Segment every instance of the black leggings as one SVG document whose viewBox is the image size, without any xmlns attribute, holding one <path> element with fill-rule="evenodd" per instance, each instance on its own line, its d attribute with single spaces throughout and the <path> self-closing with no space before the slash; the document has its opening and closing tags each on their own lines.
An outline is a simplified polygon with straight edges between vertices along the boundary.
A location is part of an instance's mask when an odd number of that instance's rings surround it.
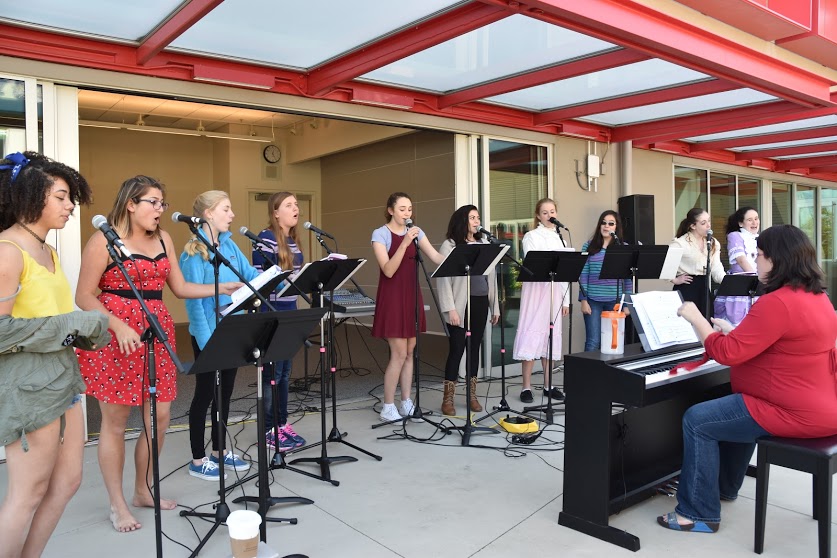
<svg viewBox="0 0 837 558">
<path fill-rule="evenodd" d="M 471 347 L 469 376 L 476 377 L 480 363 L 480 348 L 484 335 L 488 312 L 488 295 L 482 296 L 471 296 L 470 301 Z M 461 326 L 448 325 L 450 335 L 449 340 L 449 351 L 445 368 L 445 379 L 449 381 L 456 381 L 458 377 L 459 366 L 466 347 L 466 315 L 460 316 Z"/>
<path fill-rule="evenodd" d="M 218 447 L 217 432 L 217 408 L 215 398 L 215 374 L 211 372 L 196 374 L 194 395 L 189 410 L 189 422 L 190 442 L 193 459 L 201 459 L 206 456 L 205 447 L 205 426 L 207 409 L 211 407 L 211 418 L 212 428 L 211 433 L 212 449 L 220 453 L 222 449 Z M 223 409 L 222 420 L 226 426 L 228 418 L 230 402 L 233 391 L 237 369 L 221 370 L 221 383 L 223 403 Z M 195 338 L 191 337 L 193 351 L 196 360 L 201 351 Z"/>
</svg>

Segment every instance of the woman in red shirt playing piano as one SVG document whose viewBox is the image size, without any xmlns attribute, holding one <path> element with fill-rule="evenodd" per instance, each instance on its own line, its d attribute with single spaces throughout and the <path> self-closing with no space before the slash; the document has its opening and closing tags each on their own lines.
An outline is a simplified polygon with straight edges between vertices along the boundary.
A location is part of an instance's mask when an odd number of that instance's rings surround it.
<svg viewBox="0 0 837 558">
<path fill-rule="evenodd" d="M 737 496 L 757 439 L 767 435 L 808 438 L 837 435 L 837 316 L 824 290 L 824 276 L 816 261 L 816 252 L 808 237 L 797 227 L 782 224 L 765 230 L 757 240 L 757 273 L 767 293 L 754 304 L 750 312 L 735 329 L 725 320 L 713 319 L 714 329 L 692 302 L 683 303 L 678 313 L 692 324 L 703 343 L 708 357 L 729 366 L 733 394 L 698 404 L 688 409 L 683 418 L 684 453 L 675 511 L 657 518 L 658 524 L 675 531 L 716 532 L 720 522 L 720 500 L 734 500 Z"/>
</svg>

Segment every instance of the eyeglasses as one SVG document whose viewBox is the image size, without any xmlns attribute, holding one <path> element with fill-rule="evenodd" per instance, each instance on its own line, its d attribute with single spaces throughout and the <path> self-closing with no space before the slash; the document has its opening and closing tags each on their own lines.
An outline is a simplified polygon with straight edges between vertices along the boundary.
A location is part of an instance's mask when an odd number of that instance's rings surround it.
<svg viewBox="0 0 837 558">
<path fill-rule="evenodd" d="M 600 224 L 606 226 L 615 226 L 617 222 L 613 221 L 601 221 Z"/>
<path fill-rule="evenodd" d="M 169 207 L 169 203 L 160 200 L 144 199 L 137 199 L 136 202 L 146 202 L 152 204 L 153 210 L 161 210 L 166 211 Z"/>
</svg>

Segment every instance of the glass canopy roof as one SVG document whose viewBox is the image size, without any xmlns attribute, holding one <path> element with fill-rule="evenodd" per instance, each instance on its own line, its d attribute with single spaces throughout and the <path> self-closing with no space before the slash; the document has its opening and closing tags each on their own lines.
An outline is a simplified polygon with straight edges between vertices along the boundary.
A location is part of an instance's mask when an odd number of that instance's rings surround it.
<svg viewBox="0 0 837 558">
<path fill-rule="evenodd" d="M 559 134 L 566 126 L 538 118 L 542 112 L 569 109 L 580 128 L 594 138 L 605 138 L 616 129 L 627 140 L 634 125 L 644 126 L 640 139 L 649 142 L 648 126 L 659 122 L 665 141 L 710 142 L 826 126 L 837 127 L 837 81 L 829 74 L 814 86 L 808 79 L 810 70 L 785 64 L 795 86 L 784 85 L 781 72 L 764 76 L 757 68 L 770 72 L 775 66 L 759 66 L 759 57 L 748 58 L 748 46 L 733 46 L 720 53 L 689 52 L 675 40 L 693 41 L 686 23 L 664 18 L 674 40 L 650 32 L 658 23 L 651 7 L 643 11 L 647 29 L 632 27 L 603 12 L 603 26 L 586 26 L 569 5 L 557 9 L 547 2 L 535 11 L 515 2 L 505 4 L 488 0 L 312 0 L 305 2 L 277 2 L 273 0 L 151 0 L 132 2 L 116 0 L 0 2 L 0 26 L 31 33 L 39 46 L 31 57 L 49 60 L 50 34 L 77 36 L 97 58 L 87 66 L 165 77 L 167 59 L 153 59 L 161 52 L 177 53 L 178 79 L 198 79 L 197 73 L 188 74 L 190 66 L 214 67 L 209 79 L 233 85 L 295 83 L 289 94 L 321 97 L 338 88 L 342 93 L 337 99 L 422 110 L 439 116 L 496 122 Z M 835 133 L 823 138 L 801 134 L 793 139 L 775 138 L 756 145 L 736 142 L 735 151 L 815 145 L 835 140 Z M 712 112 L 758 114 L 759 106 L 765 106 L 764 126 L 730 129 L 747 117 L 727 121 Z M 774 101 L 799 106 L 799 119 L 770 117 Z M 76 44 L 55 42 L 53 60 L 66 65 L 76 63 L 66 52 Z M 19 56 L 20 50 L 5 50 L 0 27 L 0 55 Z M 133 68 L 128 48 L 143 52 Z M 750 60 L 754 68 L 735 66 L 733 60 Z M 121 45 L 118 55 L 107 51 L 109 42 Z M 814 118 L 804 116 L 811 106 L 820 107 Z M 263 74 L 271 77 L 250 82 L 246 76 Z M 689 126 L 681 127 L 676 120 L 689 116 Z M 630 5 L 635 0 L 619 0 L 613 7 Z M 707 50 L 716 49 L 721 42 L 709 40 Z M 365 88 L 366 95 L 355 96 L 354 87 Z M 419 102 L 410 102 L 410 95 L 424 95 Z M 428 95 L 438 95 L 438 108 Z"/>
</svg>

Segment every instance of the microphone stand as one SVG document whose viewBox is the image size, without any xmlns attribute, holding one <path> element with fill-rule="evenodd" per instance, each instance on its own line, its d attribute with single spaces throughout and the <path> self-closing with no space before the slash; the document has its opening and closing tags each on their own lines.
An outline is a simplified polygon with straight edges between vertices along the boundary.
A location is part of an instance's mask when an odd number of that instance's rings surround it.
<svg viewBox="0 0 837 558">
<path fill-rule="evenodd" d="M 149 387 L 150 423 L 151 443 L 150 452 L 152 463 L 152 477 L 153 481 L 152 494 L 154 504 L 156 557 L 163 557 L 160 497 L 160 481 L 156 409 L 157 393 L 156 382 L 155 339 L 163 345 L 179 373 L 185 370 L 170 344 L 167 336 L 156 316 L 149 309 L 145 301 L 127 271 L 112 241 L 108 238 L 107 247 L 109 255 L 119 269 L 139 304 L 150 327 L 142 334 L 141 339 L 145 343 L 148 356 L 147 364 Z"/>
<path fill-rule="evenodd" d="M 705 272 L 705 306 L 704 310 L 706 319 L 709 320 L 711 315 L 710 313 L 711 303 L 711 251 L 713 243 L 713 238 L 710 232 L 707 236 L 707 249 L 706 247 L 707 256 Z"/>
<path fill-rule="evenodd" d="M 212 518 L 213 526 L 200 542 L 189 558 L 196 556 L 221 524 L 225 523 L 231 512 L 226 501 L 225 474 L 224 467 L 225 457 L 224 444 L 226 433 L 226 425 L 223 420 L 223 399 L 221 381 L 221 370 L 215 370 L 215 394 L 217 429 L 215 433 L 219 450 L 218 466 L 219 470 L 219 491 L 220 501 L 215 507 L 215 512 L 200 512 L 184 510 L 179 513 L 183 517 Z M 215 321 L 216 329 L 220 322 L 219 283 L 220 264 L 224 265 L 229 269 L 254 293 L 257 298 L 271 310 L 275 310 L 265 297 L 246 280 L 237 268 L 233 266 L 214 243 L 209 241 L 198 228 L 196 224 L 189 222 L 188 225 L 194 236 L 204 244 L 212 255 L 212 263 L 214 271 L 214 289 Z"/>
<path fill-rule="evenodd" d="M 499 290 L 498 295 L 500 316 L 499 320 L 500 328 L 501 384 L 501 398 L 499 404 L 491 411 L 478 418 L 474 419 L 474 423 L 478 423 L 500 412 L 512 412 L 518 415 L 523 416 L 537 420 L 536 418 L 519 411 L 511 409 L 506 398 L 506 377 L 505 366 L 506 362 L 505 335 L 505 328 L 504 324 L 505 314 L 505 305 L 506 299 L 505 295 L 504 272 L 503 268 L 505 259 L 507 258 L 521 269 L 531 273 L 522 263 L 509 254 L 508 250 L 501 259 L 499 263 L 500 268 L 499 277 Z M 502 244 L 496 237 L 485 231 L 487 239 L 493 244 Z"/>
</svg>

